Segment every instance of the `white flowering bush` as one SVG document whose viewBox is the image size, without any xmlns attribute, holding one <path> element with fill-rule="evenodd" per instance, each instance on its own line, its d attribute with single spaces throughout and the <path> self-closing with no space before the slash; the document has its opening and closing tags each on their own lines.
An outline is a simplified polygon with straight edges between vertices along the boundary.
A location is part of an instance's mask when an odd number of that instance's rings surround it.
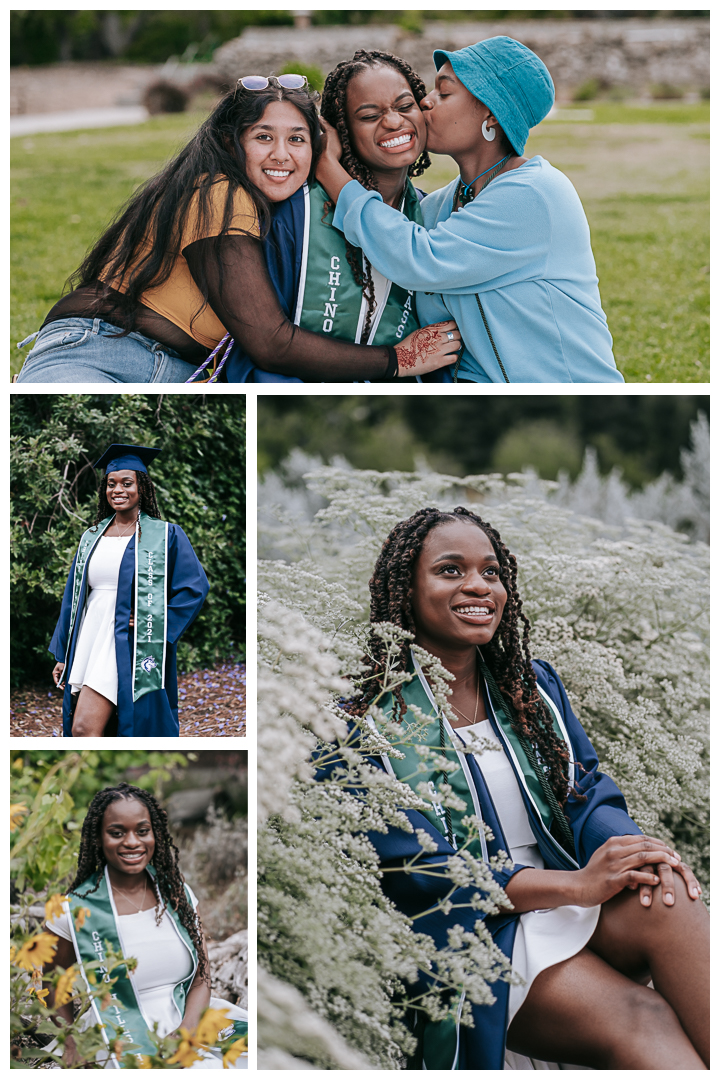
<svg viewBox="0 0 720 1080">
<path fill-rule="evenodd" d="M 333 700 L 354 693 L 346 673 L 357 671 L 367 630 L 368 580 L 382 542 L 394 525 L 423 506 L 470 506 L 497 528 L 518 559 L 521 595 L 533 624 L 532 653 L 555 666 L 607 772 L 623 790 L 631 813 L 645 831 L 673 842 L 707 887 L 708 769 L 708 548 L 663 524 L 629 518 L 615 525 L 579 514 L 552 497 L 559 488 L 532 475 L 455 477 L 436 474 L 358 471 L 341 464 L 314 469 L 304 480 L 317 509 L 312 518 L 283 508 L 281 484 L 273 492 L 280 506 L 262 508 L 259 547 L 271 556 L 260 563 L 259 780 L 259 959 L 275 979 L 294 988 L 323 1029 L 324 1037 L 298 1055 L 319 1068 L 362 1068 L 344 1063 L 349 1052 L 360 1052 L 372 1068 L 400 1068 L 413 1042 L 400 1017 L 418 974 L 434 968 L 446 990 L 463 985 L 470 1001 L 490 1002 L 494 980 L 513 977 L 479 922 L 477 935 L 456 934 L 443 956 L 388 901 L 381 890 L 375 854 L 364 833 L 404 825 L 403 809 L 420 805 L 407 786 L 368 768 L 356 747 L 348 745 L 344 715 Z M 454 887 L 468 883 L 478 887 L 477 910 L 491 910 L 504 899 L 482 864 L 462 853 L 447 865 Z M 380 730 L 381 713 L 373 709 L 360 725 L 363 751 L 395 755 L 393 726 Z M 264 1047 L 273 1062 L 284 1060 L 292 1024 L 275 1036 L 278 1006 L 265 1026 Z M 441 1016 L 453 994 L 434 992 L 420 1001 L 432 1016 Z M 339 764 L 334 776 L 316 782 L 313 769 L 331 760 Z M 336 1053 L 328 1042 L 328 1023 L 338 1038 Z M 388 685 L 403 674 L 388 669 Z"/>
</svg>

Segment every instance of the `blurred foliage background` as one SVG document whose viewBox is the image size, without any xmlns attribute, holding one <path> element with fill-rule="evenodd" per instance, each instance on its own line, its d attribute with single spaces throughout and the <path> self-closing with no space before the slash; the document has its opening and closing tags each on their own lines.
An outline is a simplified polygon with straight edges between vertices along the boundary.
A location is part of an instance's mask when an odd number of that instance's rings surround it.
<svg viewBox="0 0 720 1080">
<path fill-rule="evenodd" d="M 54 629 L 67 576 L 81 534 L 96 518 L 98 480 L 91 464 L 114 442 L 162 447 L 162 454 L 150 469 L 162 517 L 183 527 L 210 580 L 210 592 L 202 611 L 178 646 L 179 670 L 191 670 L 244 656 L 245 628 L 245 401 L 244 395 L 73 394 L 61 395 L 17 394 L 11 398 L 11 678 L 13 686 L 48 678 L 53 660 L 46 650 Z"/>
<path fill-rule="evenodd" d="M 677 395 L 668 396 L 484 395 L 461 397 L 371 395 L 367 396 L 258 396 L 258 468 L 261 475 L 278 467 L 296 447 L 328 464 L 337 455 L 344 457 L 355 469 L 411 470 L 424 461 L 436 471 L 457 475 L 493 471 L 508 474 L 531 466 L 543 479 L 555 479 L 561 469 L 574 479 L 581 470 L 586 446 L 595 447 L 601 474 L 620 468 L 627 483 L 638 489 L 665 471 L 678 478 L 681 474 L 680 449 L 689 446 L 690 424 L 700 411 L 709 414 L 708 395 Z"/>
<path fill-rule="evenodd" d="M 239 35 L 246 26 L 293 26 L 295 12 L 287 10 L 171 11 L 105 11 L 11 10 L 10 15 L 10 42 L 11 64 L 44 64 L 57 61 L 109 59 L 148 63 L 163 62 L 170 56 L 192 52 L 193 60 L 208 60 L 218 45 Z M 314 25 L 358 25 L 393 22 L 413 31 L 426 20 L 436 19 L 466 21 L 471 16 L 467 10 L 434 10 L 412 11 L 377 9 L 357 10 L 313 10 Z M 600 16 L 625 17 L 709 17 L 709 10 L 621 10 L 615 11 L 575 10 L 482 10 L 472 9 L 472 20 L 596 18 Z"/>
</svg>

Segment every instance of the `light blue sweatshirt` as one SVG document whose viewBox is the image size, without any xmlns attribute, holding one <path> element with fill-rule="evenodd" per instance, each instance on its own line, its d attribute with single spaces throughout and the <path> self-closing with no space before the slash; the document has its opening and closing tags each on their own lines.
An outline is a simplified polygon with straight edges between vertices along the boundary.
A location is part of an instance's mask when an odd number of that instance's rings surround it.
<svg viewBox="0 0 720 1080">
<path fill-rule="evenodd" d="M 383 276 L 416 293 L 418 317 L 424 325 L 454 317 L 464 341 L 464 354 L 457 377 L 478 382 L 505 382 L 505 378 L 493 351 L 478 305 L 479 298 L 509 382 L 623 382 L 613 357 L 611 336 L 601 304 L 587 218 L 571 180 L 538 155 L 523 165 L 494 179 L 476 199 L 454 214 L 451 208 L 457 180 L 422 200 L 424 227 L 414 224 L 354 180 L 342 189 L 332 221 Z M 452 379 L 452 367 L 443 369 L 445 381 Z"/>
</svg>

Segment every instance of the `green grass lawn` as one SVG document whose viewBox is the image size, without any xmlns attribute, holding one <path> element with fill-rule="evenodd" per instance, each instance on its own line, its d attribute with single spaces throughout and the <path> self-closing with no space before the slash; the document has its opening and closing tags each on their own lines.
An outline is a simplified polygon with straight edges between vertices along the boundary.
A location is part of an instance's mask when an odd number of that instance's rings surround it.
<svg viewBox="0 0 720 1080">
<path fill-rule="evenodd" d="M 709 109 L 707 104 L 663 103 L 644 106 L 583 102 L 579 120 L 547 121 L 532 133 L 526 154 L 541 154 L 569 176 L 581 196 L 590 224 L 602 298 L 614 339 L 617 364 L 629 382 L 697 382 L 709 379 Z M 152 119 L 139 126 L 16 138 L 11 141 L 12 196 L 11 241 L 11 372 L 18 372 L 23 358 L 14 344 L 37 329 L 85 252 L 136 186 L 160 167 L 205 116 L 200 112 Z M 458 173 L 450 159 L 437 157 L 419 184 L 428 192 L 446 183 Z"/>
</svg>

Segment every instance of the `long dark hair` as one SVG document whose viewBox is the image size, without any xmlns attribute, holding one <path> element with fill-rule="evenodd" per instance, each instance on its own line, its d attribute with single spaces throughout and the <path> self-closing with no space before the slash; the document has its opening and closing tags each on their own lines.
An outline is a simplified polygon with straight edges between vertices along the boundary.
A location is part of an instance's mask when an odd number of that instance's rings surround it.
<svg viewBox="0 0 720 1080">
<path fill-rule="evenodd" d="M 311 177 L 320 154 L 322 135 L 314 102 L 317 95 L 303 90 L 289 90 L 272 83 L 265 91 L 248 91 L 241 86 L 224 96 L 190 141 L 162 170 L 139 188 L 86 256 L 82 264 L 66 283 L 72 289 L 98 284 L 96 305 L 99 311 L 108 298 L 107 286 L 100 282 L 122 281 L 126 291 L 113 293 L 112 299 L 126 331 L 134 326 L 134 314 L 142 293 L 167 281 L 177 256 L 177 247 L 182 225 L 197 191 L 197 232 L 200 237 L 211 218 L 211 188 L 222 177 L 228 181 L 220 237 L 227 235 L 232 218 L 235 194 L 240 188 L 250 196 L 256 209 L 261 236 L 266 236 L 271 220 L 271 209 L 268 199 L 246 175 L 246 155 L 241 140 L 246 130 L 260 119 L 269 103 L 286 100 L 297 108 L 308 123 L 313 151 Z M 203 271 L 197 283 L 206 306 L 208 299 L 208 283 Z M 220 285 L 222 289 L 222 263 L 220 259 Z"/>
<path fill-rule="evenodd" d="M 150 517 L 161 518 L 157 503 L 155 487 L 148 473 L 146 472 L 131 470 L 135 472 L 139 494 L 138 510 L 145 513 Z M 116 513 L 110 505 L 107 498 L 107 475 L 103 475 L 98 486 L 98 504 L 95 521 L 92 528 L 96 526 L 106 518 Z M 138 532 L 140 532 L 140 527 L 138 523 Z"/>
<path fill-rule="evenodd" d="M 342 148 L 341 163 L 348 173 L 368 190 L 378 191 L 377 184 L 371 169 L 357 158 L 351 144 L 346 108 L 347 90 L 348 84 L 355 75 L 371 66 L 391 66 L 404 76 L 418 105 L 426 95 L 425 84 L 407 62 L 392 54 L 374 50 L 358 50 L 352 60 L 343 61 L 330 73 L 325 81 L 321 105 L 321 115 L 338 130 Z M 346 257 L 355 281 L 361 287 L 368 306 L 366 320 L 361 339 L 364 344 L 368 341 L 375 305 L 374 284 L 370 268 L 361 251 L 346 241 Z M 410 177 L 420 176 L 432 164 L 425 150 L 407 172 Z"/>
<path fill-rule="evenodd" d="M 87 897 L 99 888 L 100 876 L 106 864 L 102 843 L 102 822 L 105 811 L 112 802 L 121 799 L 134 799 L 144 804 L 148 810 L 155 842 L 152 864 L 156 874 L 157 891 L 156 922 L 158 926 L 168 905 L 176 912 L 196 948 L 198 959 L 198 974 L 209 986 L 210 976 L 203 946 L 201 922 L 185 892 L 183 879 L 178 866 L 178 850 L 170 836 L 167 815 L 156 799 L 148 792 L 123 782 L 116 786 L 103 789 L 93 797 L 82 826 L 77 872 L 69 891 L 81 898 Z M 81 886 L 90 882 L 94 876 L 96 880 L 86 892 L 78 892 Z"/>
<path fill-rule="evenodd" d="M 530 623 L 524 613 L 517 587 L 517 561 L 494 528 L 475 514 L 463 507 L 456 507 L 451 513 L 432 508 L 422 509 L 395 526 L 385 541 L 369 584 L 371 597 L 370 619 L 373 623 L 390 622 L 414 634 L 415 627 L 409 593 L 414 569 L 428 533 L 439 524 L 455 521 L 465 521 L 476 525 L 490 541 L 499 563 L 500 579 L 507 593 L 507 599 L 500 624 L 492 640 L 482 650 L 484 658 L 493 675 L 500 691 L 510 704 L 511 721 L 518 732 L 536 748 L 548 770 L 550 784 L 560 805 L 564 805 L 568 796 L 567 768 L 568 752 L 564 743 L 555 735 L 550 714 L 538 691 L 529 648 Z M 363 662 L 369 669 L 364 678 L 362 695 L 353 701 L 348 710 L 354 715 L 362 715 L 370 704 L 382 691 L 382 679 L 386 661 L 386 646 L 371 632 L 368 653 Z M 412 671 L 411 642 L 403 642 L 398 660 L 401 670 Z M 397 716 L 401 719 L 407 710 L 399 687 L 395 692 Z"/>
</svg>

